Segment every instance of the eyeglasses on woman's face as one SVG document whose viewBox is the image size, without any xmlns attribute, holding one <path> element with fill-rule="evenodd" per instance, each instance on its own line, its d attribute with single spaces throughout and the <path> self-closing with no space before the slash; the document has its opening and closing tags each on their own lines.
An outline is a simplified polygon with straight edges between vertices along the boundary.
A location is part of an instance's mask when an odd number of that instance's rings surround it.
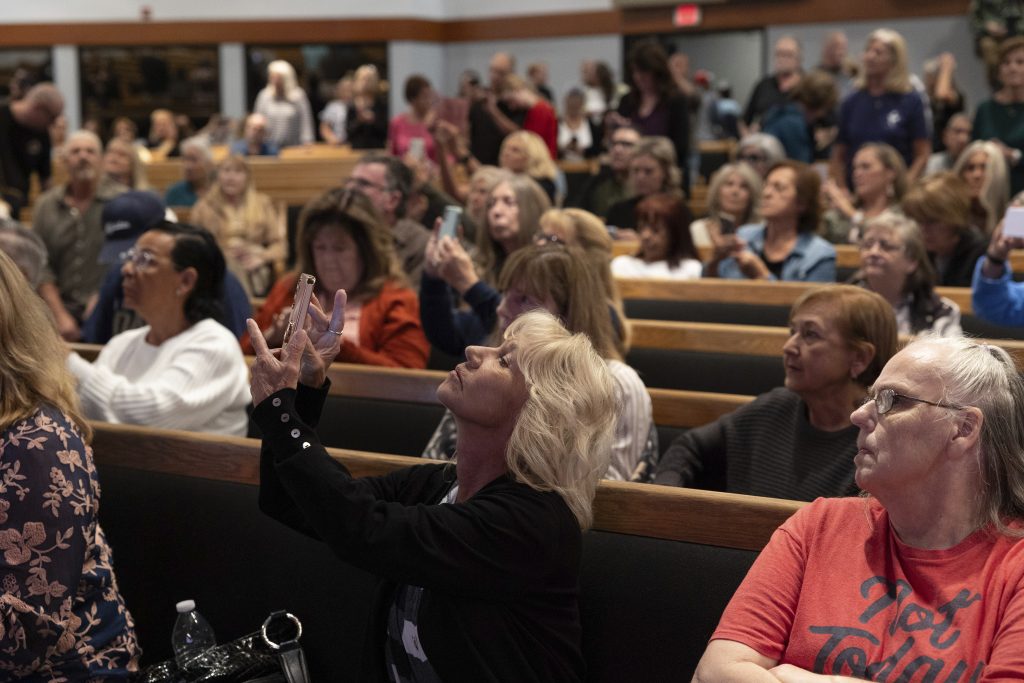
<svg viewBox="0 0 1024 683">
<path fill-rule="evenodd" d="M 870 401 L 874 401 L 878 415 L 884 415 L 890 411 L 902 400 L 924 403 L 932 406 L 956 410 L 962 409 L 962 406 L 928 400 L 901 394 L 890 388 L 885 388 L 875 393 L 875 396 L 868 396 L 864 401 L 865 404 Z"/>
<path fill-rule="evenodd" d="M 134 246 L 119 255 L 122 263 L 126 263 L 130 262 L 136 269 L 146 270 L 152 267 L 157 263 L 158 259 L 153 253 L 147 250 L 141 250 Z"/>
</svg>

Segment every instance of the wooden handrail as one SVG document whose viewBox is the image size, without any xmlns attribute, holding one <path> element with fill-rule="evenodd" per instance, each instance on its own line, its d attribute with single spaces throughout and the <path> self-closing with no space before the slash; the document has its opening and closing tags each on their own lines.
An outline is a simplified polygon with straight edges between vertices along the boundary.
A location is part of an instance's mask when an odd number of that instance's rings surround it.
<svg viewBox="0 0 1024 683">
<path fill-rule="evenodd" d="M 759 497 L 648 485 L 605 481 L 600 484 L 594 504 L 594 530 L 758 551 L 762 548 L 776 528 L 800 507 L 803 503 Z M 100 469 L 111 466 L 189 477 L 258 485 L 260 441 L 252 439 L 94 422 L 93 448 L 95 461 Z M 339 449 L 327 449 L 330 455 L 344 464 L 355 477 L 382 475 L 399 468 L 423 463 L 422 459 Z"/>
</svg>

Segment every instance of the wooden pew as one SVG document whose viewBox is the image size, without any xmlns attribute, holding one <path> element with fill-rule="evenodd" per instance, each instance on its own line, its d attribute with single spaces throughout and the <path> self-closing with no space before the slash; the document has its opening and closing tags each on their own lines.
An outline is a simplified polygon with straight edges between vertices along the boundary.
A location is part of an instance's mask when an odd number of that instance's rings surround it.
<svg viewBox="0 0 1024 683">
<path fill-rule="evenodd" d="M 303 641 L 313 680 L 347 680 L 356 669 L 362 653 L 375 582 L 372 577 L 336 559 L 326 546 L 293 532 L 257 511 L 258 441 L 94 423 L 93 449 L 103 492 L 99 518 L 112 547 L 120 589 L 134 618 L 146 665 L 170 657 L 169 636 L 175 616 L 173 606 L 179 599 L 194 598 L 223 641 L 253 631 L 271 610 L 286 609 L 303 620 Z M 602 482 L 596 496 L 594 529 L 584 535 L 580 605 L 589 682 L 689 679 L 724 606 L 774 529 L 802 505 L 794 502 L 656 486 Z M 328 452 L 358 476 L 380 475 L 420 460 L 332 449 Z M 651 643 L 670 643 L 676 646 L 651 648 Z"/>
<path fill-rule="evenodd" d="M 332 384 L 328 394 L 333 397 L 356 399 L 370 399 L 432 405 L 439 405 L 435 391 L 447 374 L 441 371 L 392 368 L 346 363 L 333 363 L 327 372 Z M 746 395 L 650 388 L 654 420 L 657 425 L 681 429 L 706 424 L 749 402 L 754 397 Z M 102 349 L 101 345 L 75 343 L 71 347 L 86 359 L 92 361 Z M 247 355 L 246 360 L 251 364 L 255 358 Z"/>
<path fill-rule="evenodd" d="M 286 158 L 247 157 L 256 189 L 266 194 L 276 201 L 282 201 L 291 206 L 300 206 L 327 190 L 342 184 L 363 154 L 351 152 L 346 155 L 321 157 L 317 156 Z M 182 179 L 182 171 L 180 159 L 147 164 L 148 179 L 153 186 L 163 194 L 170 185 Z"/>
<path fill-rule="evenodd" d="M 796 299 L 807 290 L 819 287 L 819 283 L 742 280 L 735 280 L 712 278 L 694 280 L 646 279 L 617 278 L 616 282 L 623 299 L 718 302 L 722 303 L 791 306 Z M 963 315 L 973 314 L 970 288 L 954 287 L 937 287 L 936 292 L 958 304 Z"/>
</svg>

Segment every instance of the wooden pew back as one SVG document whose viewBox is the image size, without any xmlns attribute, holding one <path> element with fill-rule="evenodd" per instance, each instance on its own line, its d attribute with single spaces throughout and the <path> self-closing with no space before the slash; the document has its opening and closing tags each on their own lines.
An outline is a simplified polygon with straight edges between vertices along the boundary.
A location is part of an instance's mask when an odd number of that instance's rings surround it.
<svg viewBox="0 0 1024 683">
<path fill-rule="evenodd" d="M 287 609 L 304 621 L 303 641 L 314 680 L 351 679 L 360 660 L 375 579 L 335 558 L 324 545 L 293 532 L 260 514 L 257 508 L 258 441 L 97 423 L 93 445 L 103 491 L 101 522 L 112 545 L 119 584 L 134 618 L 148 664 L 170 656 L 169 638 L 176 600 L 194 598 L 223 641 L 254 630 L 270 610 Z M 594 530 L 585 535 L 580 601 L 589 681 L 658 680 L 689 677 L 725 604 L 775 527 L 800 507 L 799 503 L 743 496 L 650 486 L 603 482 L 596 497 Z M 393 456 L 333 450 L 329 451 L 357 476 L 379 475 L 419 461 Z M 675 642 L 678 647 L 650 649 L 650 643 Z"/>
</svg>

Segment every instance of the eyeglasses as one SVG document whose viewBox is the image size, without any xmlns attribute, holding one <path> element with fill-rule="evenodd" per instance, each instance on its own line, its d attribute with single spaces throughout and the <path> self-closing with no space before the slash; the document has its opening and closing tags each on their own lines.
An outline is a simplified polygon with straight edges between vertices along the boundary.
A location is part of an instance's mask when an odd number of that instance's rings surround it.
<svg viewBox="0 0 1024 683">
<path fill-rule="evenodd" d="M 767 161 L 767 157 L 765 155 L 757 154 L 741 154 L 736 157 L 737 161 L 750 163 L 753 164 L 759 163 L 763 163 Z"/>
<path fill-rule="evenodd" d="M 380 191 L 388 191 L 387 187 L 373 182 L 363 178 L 355 177 L 349 177 L 345 183 L 345 187 L 355 187 L 362 190 L 369 189 L 374 189 Z"/>
<path fill-rule="evenodd" d="M 637 143 L 632 141 L 622 140 L 614 140 L 610 143 L 612 147 L 622 147 L 631 148 L 635 147 Z"/>
<path fill-rule="evenodd" d="M 538 233 L 535 238 L 535 244 L 539 245 L 564 243 L 563 241 L 558 235 L 546 233 Z"/>
<path fill-rule="evenodd" d="M 924 399 L 901 394 L 890 388 L 879 390 L 873 397 L 869 396 L 864 400 L 864 404 L 874 400 L 878 414 L 883 415 L 887 413 L 897 404 L 899 400 L 905 400 L 923 403 L 937 407 L 945 408 L 955 410 L 962 410 L 962 406 L 939 402 L 935 402 Z"/>
<path fill-rule="evenodd" d="M 122 263 L 131 262 L 134 267 L 141 270 L 149 269 L 157 263 L 157 257 L 151 252 L 144 250 L 140 250 L 135 247 L 132 247 L 119 255 Z"/>
<path fill-rule="evenodd" d="M 865 239 L 860 242 L 859 247 L 860 251 L 870 251 L 873 247 L 877 246 L 883 251 L 889 253 L 896 253 L 904 248 L 902 244 L 890 242 L 885 240 L 873 239 Z"/>
</svg>

